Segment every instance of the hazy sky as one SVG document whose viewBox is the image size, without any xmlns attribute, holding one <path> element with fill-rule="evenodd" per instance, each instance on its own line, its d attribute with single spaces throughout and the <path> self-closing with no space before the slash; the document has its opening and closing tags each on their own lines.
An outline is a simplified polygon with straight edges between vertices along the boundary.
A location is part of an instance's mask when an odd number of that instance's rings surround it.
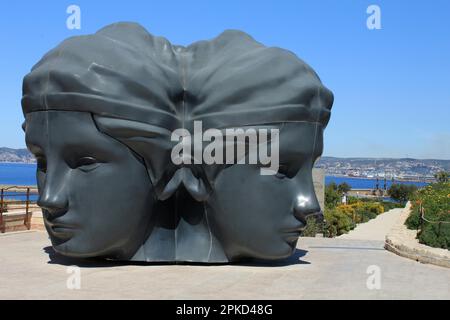
<svg viewBox="0 0 450 320">
<path fill-rule="evenodd" d="M 107 24 L 119 21 L 132 21 L 140 23 L 155 35 L 165 36 L 174 44 L 186 45 L 194 41 L 213 38 L 225 29 L 241 29 L 262 43 L 291 50 L 315 69 L 326 86 L 335 93 L 335 102 L 330 123 L 325 134 L 325 155 L 331 156 L 450 158 L 450 0 L 417 1 L 341 0 L 245 1 L 241 0 L 205 1 L 91 1 L 32 1 L 17 0 L 1 6 L 0 25 L 1 46 L 0 55 L 0 90 L 1 94 L 0 129 L 0 147 L 24 147 L 24 136 L 20 127 L 23 120 L 20 104 L 22 78 L 45 53 L 69 36 L 92 33 Z M 66 27 L 67 7 L 73 3 L 81 8 L 81 30 L 70 30 Z M 373 3 L 381 8 L 381 30 L 369 30 L 366 25 L 367 9 Z"/>
</svg>

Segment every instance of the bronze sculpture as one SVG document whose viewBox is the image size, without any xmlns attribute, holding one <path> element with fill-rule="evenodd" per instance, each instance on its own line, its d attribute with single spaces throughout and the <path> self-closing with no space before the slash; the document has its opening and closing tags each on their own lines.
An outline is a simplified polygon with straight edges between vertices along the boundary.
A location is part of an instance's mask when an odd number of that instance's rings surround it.
<svg viewBox="0 0 450 320">
<path fill-rule="evenodd" d="M 22 105 L 24 113 L 27 146 L 38 160 L 38 185 L 40 196 L 38 203 L 43 209 L 46 226 L 56 252 L 75 257 L 103 257 L 112 259 L 146 261 L 186 261 L 212 263 L 234 261 L 249 257 L 271 260 L 285 258 L 292 254 L 308 216 L 321 214 L 314 192 L 311 174 L 312 166 L 323 150 L 323 131 L 329 121 L 333 96 L 310 67 L 289 51 L 264 46 L 241 31 L 226 31 L 211 41 L 200 41 L 185 47 L 172 45 L 166 39 L 152 36 L 142 27 L 133 23 L 117 23 L 106 27 L 92 35 L 70 38 L 45 55 L 24 79 Z M 279 131 L 278 140 L 256 141 L 276 146 L 279 151 L 276 174 L 261 175 L 261 165 L 240 161 L 208 164 L 200 162 L 195 153 L 205 148 L 194 146 L 194 155 L 187 155 L 189 162 L 173 162 L 172 152 L 176 143 L 171 137 L 174 130 L 193 131 L 195 121 L 201 122 L 203 129 L 219 133 L 231 128 Z"/>
</svg>

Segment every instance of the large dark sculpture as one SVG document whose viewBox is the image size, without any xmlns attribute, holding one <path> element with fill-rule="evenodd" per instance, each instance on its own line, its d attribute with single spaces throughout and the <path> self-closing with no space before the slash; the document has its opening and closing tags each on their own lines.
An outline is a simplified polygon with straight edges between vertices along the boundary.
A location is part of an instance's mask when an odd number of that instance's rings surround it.
<svg viewBox="0 0 450 320">
<path fill-rule="evenodd" d="M 240 31 L 226 31 L 211 41 L 201 41 L 185 47 L 171 45 L 166 39 L 152 36 L 136 23 L 118 23 L 106 27 L 93 35 L 69 38 L 45 55 L 24 79 L 22 106 L 26 120 L 24 125 L 27 145 L 38 161 L 37 181 L 40 195 L 38 203 L 43 210 L 46 227 L 55 250 L 64 255 L 78 257 L 102 257 L 121 260 L 219 262 L 235 261 L 243 258 L 280 259 L 291 255 L 308 216 L 321 214 L 313 187 L 311 170 L 315 161 L 322 153 L 323 131 L 329 120 L 333 96 L 310 67 L 287 50 L 266 47 Z M 197 163 L 194 155 L 191 164 L 175 164 L 170 154 L 177 143 L 170 138 L 174 129 L 183 128 L 192 132 L 195 121 L 201 121 L 204 130 L 215 128 L 222 132 L 227 128 L 275 128 L 279 130 L 279 169 L 276 175 L 261 175 L 261 164 L 213 164 Z"/>
</svg>

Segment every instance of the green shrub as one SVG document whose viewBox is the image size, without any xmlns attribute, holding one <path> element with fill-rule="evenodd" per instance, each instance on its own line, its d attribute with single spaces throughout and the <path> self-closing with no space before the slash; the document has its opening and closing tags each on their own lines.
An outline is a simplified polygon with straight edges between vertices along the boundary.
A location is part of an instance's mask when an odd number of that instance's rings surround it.
<svg viewBox="0 0 450 320">
<path fill-rule="evenodd" d="M 355 227 L 355 225 L 350 217 L 346 214 L 336 209 L 325 209 L 324 218 L 325 216 L 325 232 L 324 236 L 329 237 L 333 237 L 341 235 L 347 233 Z"/>
<path fill-rule="evenodd" d="M 302 231 L 301 236 L 306 237 L 315 237 L 317 233 L 321 232 L 321 225 L 314 216 L 311 216 L 306 218 L 306 226 L 304 230 Z"/>
<path fill-rule="evenodd" d="M 405 203 L 412 198 L 414 194 L 417 190 L 417 188 L 415 185 L 399 184 L 392 184 L 390 188 L 388 189 L 388 193 L 391 198 L 400 202 Z"/>
<path fill-rule="evenodd" d="M 364 223 L 369 221 L 377 217 L 377 214 L 373 212 L 369 211 L 363 211 L 361 215 L 362 217 L 362 222 Z"/>
<path fill-rule="evenodd" d="M 405 223 L 408 228 L 419 230 L 418 237 L 419 242 L 426 245 L 439 248 L 450 249 L 450 182 L 439 183 L 428 185 L 428 186 L 417 191 L 415 195 L 415 201 L 412 202 L 411 213 Z M 421 222 L 420 215 L 420 205 L 423 206 L 425 219 L 432 222 L 425 221 Z M 448 222 L 439 224 L 439 221 Z"/>
<path fill-rule="evenodd" d="M 384 212 L 384 208 L 383 205 L 380 204 L 380 202 L 368 202 L 363 204 L 362 209 L 368 212 L 375 214 L 375 217 L 380 214 Z"/>
<path fill-rule="evenodd" d="M 446 249 L 450 249 L 450 226 L 442 224 L 439 231 L 439 225 L 435 224 L 425 223 L 422 230 L 420 230 L 418 238 L 420 243 L 428 245 L 433 247 Z"/>
<path fill-rule="evenodd" d="M 384 207 L 380 202 L 372 201 L 368 201 L 364 202 L 358 201 L 351 204 L 346 204 L 348 205 L 343 204 L 336 207 L 336 210 L 348 216 L 352 221 L 355 224 L 368 222 L 370 220 L 374 218 L 378 215 L 384 212 Z"/>
<path fill-rule="evenodd" d="M 329 184 L 325 187 L 325 206 L 328 208 L 332 208 L 339 204 L 341 197 L 341 196 L 337 190 L 337 186 L 334 182 Z"/>
<path fill-rule="evenodd" d="M 404 206 L 404 204 L 392 202 L 383 201 L 381 203 L 384 209 L 384 212 L 388 211 L 395 208 L 403 208 Z"/>
<path fill-rule="evenodd" d="M 347 204 L 353 204 L 358 202 L 359 200 L 360 202 L 360 199 L 356 197 L 352 196 L 348 196 L 347 199 Z"/>
<path fill-rule="evenodd" d="M 420 218 L 419 207 L 418 205 L 416 206 L 413 205 L 411 208 L 411 212 L 405 223 L 408 228 L 411 229 L 419 229 L 420 225 Z"/>
<path fill-rule="evenodd" d="M 331 209 L 337 206 L 341 201 L 341 197 L 346 193 L 351 190 L 351 186 L 344 182 L 338 185 L 333 182 L 326 185 L 325 190 L 325 206 L 330 209 Z"/>
<path fill-rule="evenodd" d="M 351 186 L 345 182 L 342 183 L 337 186 L 337 191 L 341 194 L 343 194 L 349 192 L 351 190 Z"/>
<path fill-rule="evenodd" d="M 439 183 L 444 183 L 449 182 L 450 178 L 450 172 L 441 171 L 435 174 L 434 175 L 434 176 Z"/>
</svg>

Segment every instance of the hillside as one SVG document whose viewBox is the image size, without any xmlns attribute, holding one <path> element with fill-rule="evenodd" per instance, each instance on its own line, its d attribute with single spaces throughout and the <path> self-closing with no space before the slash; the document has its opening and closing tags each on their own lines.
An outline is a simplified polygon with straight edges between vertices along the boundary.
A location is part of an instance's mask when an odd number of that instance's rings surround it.
<svg viewBox="0 0 450 320">
<path fill-rule="evenodd" d="M 325 168 L 327 175 L 341 175 L 366 177 L 387 176 L 391 177 L 393 176 L 401 178 L 432 178 L 434 173 L 441 171 L 450 171 L 450 160 L 423 159 L 413 159 L 409 158 L 397 159 L 381 158 L 377 159 L 373 158 L 351 158 L 321 157 L 315 166 L 319 168 Z M 27 149 L 22 149 L 0 148 L 0 162 L 32 163 L 36 162 L 33 156 Z"/>
<path fill-rule="evenodd" d="M 34 157 L 33 156 L 27 149 L 15 149 L 0 147 L 0 162 L 5 162 L 26 163 L 34 163 L 35 161 Z"/>
</svg>

